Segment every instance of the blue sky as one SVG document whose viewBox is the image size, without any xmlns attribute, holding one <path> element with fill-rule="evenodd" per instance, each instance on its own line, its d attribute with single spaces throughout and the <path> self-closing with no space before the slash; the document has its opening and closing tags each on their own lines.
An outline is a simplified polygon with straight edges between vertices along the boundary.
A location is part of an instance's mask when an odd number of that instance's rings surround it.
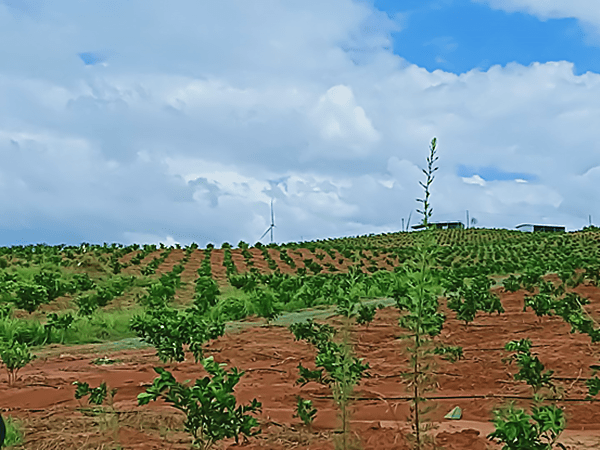
<svg viewBox="0 0 600 450">
<path fill-rule="evenodd" d="M 387 0 L 374 2 L 375 7 L 392 16 L 399 13 L 405 18 L 405 29 L 392 35 L 394 53 L 431 72 L 437 69 L 459 74 L 478 68 L 484 71 L 497 64 L 504 66 L 509 62 L 515 62 L 527 66 L 534 62 L 567 61 L 574 63 L 573 73 L 578 76 L 588 71 L 600 73 L 600 49 L 589 41 L 585 27 L 577 17 L 569 17 L 569 11 L 572 7 L 571 14 L 575 13 L 574 5 L 560 5 L 567 2 L 537 1 L 474 2 L 469 0 L 427 1 L 409 0 L 403 1 Z M 555 18 L 543 16 L 545 5 L 562 7 L 566 10 Z M 581 20 L 592 14 L 593 2 L 579 1 L 572 4 L 580 4 L 582 13 L 589 9 L 588 14 L 583 14 Z M 494 4 L 523 4 L 522 8 L 500 8 Z M 539 7 L 537 14 L 531 14 L 525 4 L 531 8 Z"/>
<path fill-rule="evenodd" d="M 275 208 L 276 243 L 398 231 L 411 213 L 411 226 L 421 219 L 416 212 L 431 139 L 437 138 L 438 169 L 431 191 L 434 221 L 466 220 L 466 210 L 479 227 L 514 229 L 520 223 L 562 225 L 573 231 L 600 219 L 600 146 L 595 131 L 600 118 L 600 11 L 591 0 L 477 0 L 401 1 L 308 0 L 301 3 L 271 0 L 205 2 L 144 0 L 89 2 L 74 0 L 0 0 L 0 40 L 12 44 L 0 46 L 0 208 L 0 246 L 40 243 L 77 245 L 82 242 L 234 244 L 242 240 L 254 244 L 269 226 L 271 198 Z"/>
</svg>

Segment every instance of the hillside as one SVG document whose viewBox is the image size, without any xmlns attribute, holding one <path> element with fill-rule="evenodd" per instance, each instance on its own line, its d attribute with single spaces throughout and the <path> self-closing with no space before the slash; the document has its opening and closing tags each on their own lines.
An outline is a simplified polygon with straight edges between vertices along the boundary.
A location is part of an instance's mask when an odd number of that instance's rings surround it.
<svg viewBox="0 0 600 450">
<path fill-rule="evenodd" d="M 299 439 L 306 448 L 329 448 L 335 426 L 335 403 L 325 387 L 315 388 L 315 382 L 297 387 L 298 362 L 315 369 L 314 346 L 294 340 L 290 330 L 310 319 L 339 327 L 349 326 L 349 338 L 355 353 L 371 363 L 375 378 L 359 382 L 354 395 L 362 405 L 353 411 L 353 425 L 369 448 L 398 449 L 387 441 L 397 428 L 410 435 L 410 425 L 382 410 L 380 401 L 395 401 L 404 418 L 411 411 L 397 368 L 409 365 L 407 346 L 398 342 L 395 330 L 410 338 L 402 326 L 413 307 L 411 281 L 420 268 L 425 236 L 432 236 L 435 248 L 430 281 L 443 325 L 435 338 L 438 390 L 432 397 L 444 406 L 429 418 L 441 427 L 436 433 L 449 449 L 484 448 L 494 405 L 512 396 L 524 406 L 532 399 L 523 381 L 521 387 L 508 383 L 502 348 L 510 339 L 529 337 L 543 360 L 571 387 L 565 404 L 569 413 L 565 438 L 576 432 L 580 442 L 593 442 L 597 405 L 582 401 L 599 354 L 594 344 L 600 341 L 599 311 L 600 233 L 595 229 L 559 234 L 480 229 L 385 234 L 280 245 L 227 245 L 202 249 L 193 244 L 185 248 L 148 245 L 15 246 L 0 249 L 0 351 L 9 376 L 1 380 L 0 405 L 22 424 L 28 449 L 93 448 L 118 441 L 128 448 L 162 448 L 160 426 L 151 422 L 170 420 L 172 448 L 189 448 L 189 435 L 183 431 L 181 418 L 164 402 L 140 407 L 135 398 L 152 385 L 152 367 L 162 367 L 194 378 L 205 372 L 199 360 L 212 354 L 219 362 L 248 371 L 236 396 L 242 404 L 257 396 L 264 405 L 260 420 L 264 435 L 251 448 L 292 448 Z M 101 417 L 120 417 L 113 437 L 93 431 L 99 420 L 74 394 L 74 380 L 117 389 L 115 403 L 120 413 L 105 409 Z M 319 411 L 313 432 L 298 427 L 299 419 L 293 417 L 297 393 L 313 400 Z M 60 423 L 52 422 L 52 440 L 41 431 L 50 423 L 40 415 L 49 410 L 70 420 L 64 440 L 58 431 Z M 465 414 L 453 427 L 443 415 L 458 404 Z M 276 386 L 278 398 L 269 393 Z"/>
</svg>

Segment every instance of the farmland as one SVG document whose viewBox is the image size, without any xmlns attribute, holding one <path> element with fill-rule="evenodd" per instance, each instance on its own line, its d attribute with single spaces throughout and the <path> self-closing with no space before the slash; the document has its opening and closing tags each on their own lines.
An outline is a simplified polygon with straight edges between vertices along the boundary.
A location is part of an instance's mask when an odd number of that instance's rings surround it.
<svg viewBox="0 0 600 450">
<path fill-rule="evenodd" d="M 368 449 L 414 449 L 415 394 L 409 387 L 409 375 L 421 376 L 427 367 L 411 370 L 411 315 L 414 311 L 414 277 L 422 261 L 424 235 L 435 242 L 428 284 L 438 306 L 426 335 L 431 342 L 429 383 L 423 378 L 422 404 L 436 408 L 416 420 L 435 427 L 425 434 L 437 437 L 437 443 L 449 449 L 502 448 L 486 436 L 495 431 L 494 410 L 512 400 L 531 415 L 532 406 L 554 406 L 564 414 L 566 427 L 559 440 L 568 448 L 598 448 L 600 444 L 600 405 L 595 401 L 600 385 L 593 369 L 600 366 L 599 288 L 600 270 L 600 230 L 592 227 L 573 233 L 525 233 L 507 230 L 475 229 L 394 233 L 279 245 L 224 244 L 219 248 L 142 245 L 18 246 L 0 249 L 0 337 L 5 373 L 0 380 L 1 415 L 21 431 L 23 441 L 12 448 L 43 449 L 140 449 L 190 449 L 193 432 L 183 430 L 187 415 L 166 399 L 166 387 L 219 374 L 210 361 L 227 364 L 222 369 L 244 372 L 234 390 L 237 405 L 256 406 L 245 413 L 256 420 L 238 424 L 239 445 L 225 431 L 214 439 L 216 448 L 317 449 L 352 448 L 342 435 Z M 456 406 L 462 408 L 460 420 L 443 417 Z M 153 381 L 161 376 L 154 368 L 165 368 L 162 389 Z M 335 331 L 329 341 L 323 327 L 325 323 Z M 167 382 L 167 372 L 177 381 Z M 347 425 L 339 413 L 346 411 Z"/>
</svg>

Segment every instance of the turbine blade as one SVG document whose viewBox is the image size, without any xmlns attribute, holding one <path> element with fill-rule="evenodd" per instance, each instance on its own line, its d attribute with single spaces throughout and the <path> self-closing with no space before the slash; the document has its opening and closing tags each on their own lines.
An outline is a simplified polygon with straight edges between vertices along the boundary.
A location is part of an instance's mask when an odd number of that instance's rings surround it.
<svg viewBox="0 0 600 450">
<path fill-rule="evenodd" d="M 263 235 L 259 238 L 259 240 L 263 238 L 271 229 L 271 227 L 268 228 L 270 229 L 267 229 Z"/>
</svg>

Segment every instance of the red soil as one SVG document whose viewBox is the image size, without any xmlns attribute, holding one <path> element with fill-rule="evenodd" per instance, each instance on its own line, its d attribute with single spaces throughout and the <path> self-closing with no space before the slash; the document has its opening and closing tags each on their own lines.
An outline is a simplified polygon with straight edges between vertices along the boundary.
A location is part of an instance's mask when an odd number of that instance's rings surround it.
<svg viewBox="0 0 600 450">
<path fill-rule="evenodd" d="M 567 429 L 560 439 L 569 449 L 600 449 L 600 404 L 581 401 L 586 393 L 585 380 L 592 375 L 588 365 L 600 363 L 598 348 L 587 335 L 569 334 L 570 328 L 560 317 L 545 317 L 539 322 L 533 311 L 522 312 L 524 291 L 512 294 L 500 293 L 506 312 L 500 315 L 481 314 L 467 327 L 454 319 L 454 313 L 441 306 L 448 317 L 440 338 L 445 344 L 463 346 L 465 358 L 453 364 L 436 356 L 437 390 L 427 395 L 436 397 L 437 408 L 427 416 L 436 426 L 437 441 L 449 450 L 499 448 L 485 438 L 492 431 L 491 412 L 494 407 L 516 397 L 518 406 L 528 406 L 532 391 L 525 383 L 512 380 L 519 368 L 500 362 L 508 354 L 501 349 L 507 341 L 528 337 L 534 342 L 532 350 L 566 387 L 566 400 L 556 402 L 566 411 Z M 38 353 L 38 358 L 19 372 L 19 378 L 14 387 L 8 387 L 5 375 L 0 382 L 0 404 L 8 415 L 25 421 L 26 449 L 80 449 L 113 448 L 112 430 L 98 431 L 98 417 L 87 417 L 77 410 L 79 403 L 74 397 L 74 381 L 88 382 L 94 388 L 105 380 L 109 389 L 118 388 L 113 405 L 119 412 L 118 440 L 124 449 L 189 449 L 191 438 L 184 431 L 170 431 L 161 437 L 161 427 L 181 427 L 184 415 L 161 400 L 137 407 L 136 397 L 158 376 L 151 367 L 164 366 L 181 382 L 206 376 L 202 366 L 188 353 L 186 362 L 161 365 L 153 348 L 108 353 L 100 344 L 69 347 L 54 345 Z M 294 383 L 298 376 L 297 363 L 314 370 L 315 349 L 303 341 L 296 341 L 286 327 L 261 327 L 247 322 L 248 329 L 227 335 L 206 345 L 206 356 L 213 355 L 217 361 L 246 371 L 236 389 L 237 403 L 246 404 L 254 397 L 262 403 L 262 433 L 242 446 L 227 439 L 223 449 L 333 449 L 332 438 L 340 424 L 336 418 L 337 411 L 327 388 L 311 382 L 302 388 Z M 380 310 L 371 326 L 354 326 L 351 338 L 356 355 L 370 363 L 372 378 L 364 378 L 355 389 L 356 400 L 352 406 L 351 430 L 360 438 L 364 449 L 409 449 L 405 437 L 410 431 L 407 421 L 410 395 L 399 373 L 409 370 L 406 342 L 395 339 L 403 333 L 397 323 L 399 313 L 394 307 Z M 312 401 L 318 411 L 311 433 L 293 416 L 298 394 Z M 587 310 L 595 315 L 600 299 L 600 289 L 590 286 L 580 286 L 574 290 L 592 301 Z M 447 420 L 442 417 L 455 406 L 461 406 L 463 414 L 462 420 Z M 94 359 L 105 356 L 117 361 L 110 365 L 91 365 Z M 337 317 L 327 322 L 339 327 Z"/>
<path fill-rule="evenodd" d="M 248 248 L 249 253 L 253 255 L 251 260 L 254 268 L 258 269 L 259 273 L 264 274 L 268 274 L 273 272 L 269 267 L 267 262 L 264 257 L 261 249 L 255 248 Z"/>
<path fill-rule="evenodd" d="M 239 273 L 244 273 L 249 271 L 249 268 L 245 261 L 245 259 L 243 255 L 242 254 L 242 250 L 240 249 L 235 249 L 231 250 L 232 257 L 231 255 L 231 257 L 234 264 Z"/>
<path fill-rule="evenodd" d="M 297 269 L 294 269 L 284 261 L 281 260 L 280 253 L 277 249 L 268 248 L 267 250 L 269 255 L 276 263 L 278 268 L 281 273 L 286 274 L 295 275 Z"/>
</svg>

